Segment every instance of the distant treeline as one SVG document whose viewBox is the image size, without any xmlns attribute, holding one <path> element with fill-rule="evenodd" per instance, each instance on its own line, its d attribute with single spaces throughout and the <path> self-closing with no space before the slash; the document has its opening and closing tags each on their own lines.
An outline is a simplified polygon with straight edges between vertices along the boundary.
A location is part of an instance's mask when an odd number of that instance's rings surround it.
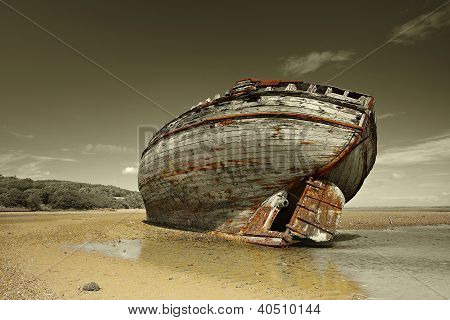
<svg viewBox="0 0 450 320">
<path fill-rule="evenodd" d="M 7 177 L 0 175 L 0 212 L 2 208 L 27 208 L 34 211 L 39 210 L 72 209 L 81 210 L 103 208 L 121 209 L 124 208 L 143 208 L 143 202 L 139 192 L 128 190 L 113 186 L 108 186 L 97 184 L 92 184 L 54 180 L 44 180 L 34 181 L 31 179 L 21 179 L 14 177 Z"/>
</svg>

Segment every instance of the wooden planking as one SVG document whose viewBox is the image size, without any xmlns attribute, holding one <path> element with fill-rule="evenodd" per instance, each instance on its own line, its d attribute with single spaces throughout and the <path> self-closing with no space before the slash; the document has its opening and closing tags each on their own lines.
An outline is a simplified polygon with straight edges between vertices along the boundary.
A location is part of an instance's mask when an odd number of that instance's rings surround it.
<svg viewBox="0 0 450 320">
<path fill-rule="evenodd" d="M 315 241 L 329 241 L 336 230 L 336 227 L 345 201 L 342 192 L 332 183 L 327 181 L 309 180 L 298 202 L 294 212 L 287 227 L 290 233 L 298 234 L 309 238 Z"/>
<path fill-rule="evenodd" d="M 200 151 L 195 152 L 192 156 L 176 154 L 169 155 L 163 158 L 147 158 L 141 162 L 143 172 L 148 172 L 154 174 L 161 172 L 167 172 L 202 166 L 214 169 L 220 169 L 245 166 L 252 167 L 260 167 L 270 163 L 274 168 L 287 169 L 306 165 L 316 167 L 325 160 L 333 160 L 339 153 L 339 151 L 345 148 L 345 142 L 341 145 L 336 145 L 333 149 L 317 148 L 301 145 L 298 147 L 292 146 L 274 145 L 266 147 L 252 148 L 248 148 L 244 150 L 236 150 L 235 152 L 228 150 L 217 151 L 213 153 Z"/>
<path fill-rule="evenodd" d="M 267 173 L 262 172 L 261 167 L 259 166 L 255 168 L 247 168 L 239 167 L 220 171 L 214 170 L 195 172 L 189 172 L 185 174 L 179 174 L 168 177 L 159 177 L 154 176 L 149 178 L 159 181 L 152 184 L 153 188 L 148 192 L 152 195 L 146 198 L 151 198 L 156 202 L 168 203 L 164 200 L 170 200 L 172 195 L 179 196 L 185 190 L 192 192 L 180 202 L 179 206 L 183 207 L 198 202 L 198 199 L 204 199 L 203 210 L 206 210 L 206 204 L 210 203 L 212 207 L 228 199 L 239 199 L 239 202 L 234 201 L 228 204 L 229 207 L 251 205 L 255 203 L 254 197 L 260 195 L 259 201 L 269 194 L 273 188 L 280 188 L 286 185 L 286 180 L 294 178 L 300 178 L 307 174 L 312 174 L 318 168 L 303 166 L 302 172 L 286 173 L 282 167 L 278 170 L 266 170 Z M 331 158 L 320 160 L 316 159 L 318 165 L 327 164 Z M 226 186 L 230 187 L 234 190 L 231 194 L 222 192 Z M 251 198 L 249 202 L 245 202 L 246 194 Z M 141 187 L 141 192 L 146 193 Z"/>
<path fill-rule="evenodd" d="M 230 210 L 236 209 L 238 208 L 245 209 L 254 207 L 256 202 L 261 202 L 270 195 L 268 190 L 254 188 L 251 195 L 239 194 L 233 193 L 223 196 L 219 193 L 212 191 L 202 193 L 195 197 L 187 197 L 182 193 L 163 194 L 159 197 L 148 198 L 147 206 L 151 209 L 153 214 L 171 214 L 171 211 L 176 210 L 186 210 L 188 214 L 191 212 L 195 213 L 200 212 L 207 216 L 209 211 L 215 208 L 222 208 Z M 174 186 L 175 190 L 182 191 L 186 189 L 179 189 Z M 238 204 L 235 195 L 239 197 L 239 202 Z M 157 205 L 161 208 L 156 212 Z M 275 192 L 279 190 L 274 190 Z"/>
<path fill-rule="evenodd" d="M 227 189 L 219 188 L 217 184 L 211 185 L 209 189 L 200 186 L 197 188 L 187 189 L 178 184 L 167 185 L 171 187 L 172 192 L 165 192 L 156 194 L 149 188 L 150 194 L 147 195 L 146 203 L 154 212 L 155 206 L 161 206 L 161 214 L 170 214 L 170 210 L 183 210 L 197 212 L 201 212 L 207 216 L 209 210 L 222 207 L 227 209 L 240 208 L 250 208 L 254 206 L 256 202 L 261 203 L 264 198 L 269 196 L 272 189 L 264 188 L 256 184 L 252 185 L 242 182 L 234 187 L 242 190 L 231 189 L 231 191 Z"/>
<path fill-rule="evenodd" d="M 242 113 L 269 112 L 275 110 L 279 112 L 294 113 L 318 116 L 351 123 L 356 124 L 361 116 L 361 114 L 352 114 L 344 112 L 332 108 L 328 105 L 322 106 L 308 105 L 305 101 L 301 104 L 290 101 L 279 101 L 278 104 L 273 101 L 263 101 L 265 102 L 251 103 L 242 103 L 241 105 L 228 109 L 222 110 L 221 115 L 224 115 L 236 113 Z"/>
<path fill-rule="evenodd" d="M 339 140 L 346 139 L 353 131 L 340 128 L 325 128 L 318 125 L 312 125 L 307 123 L 303 125 L 303 122 L 289 128 L 283 128 L 279 127 L 263 129 L 267 122 L 256 123 L 261 127 L 255 129 L 255 126 L 242 123 L 238 121 L 237 124 L 241 124 L 242 128 L 230 127 L 225 128 L 207 127 L 196 128 L 197 130 L 177 136 L 172 136 L 158 142 L 147 150 L 153 153 L 159 153 L 168 152 L 182 145 L 188 145 L 194 143 L 198 143 L 213 144 L 218 147 L 223 143 L 233 140 L 238 140 L 240 143 L 258 139 L 258 142 L 271 139 L 282 140 L 295 140 L 306 143 L 322 143 L 329 140 Z"/>
<path fill-rule="evenodd" d="M 345 196 L 347 202 L 351 200 L 359 189 L 363 181 L 368 174 L 370 170 L 369 168 L 371 155 L 369 155 L 371 149 L 370 140 L 366 140 L 356 147 L 349 156 L 326 175 L 325 178 L 335 183 L 341 189 Z"/>
<path fill-rule="evenodd" d="M 179 143 L 185 140 L 196 140 L 199 138 L 203 139 L 208 138 L 215 142 L 220 138 L 230 136 L 252 133 L 255 133 L 270 137 L 275 134 L 287 136 L 296 135 L 302 135 L 312 130 L 316 134 L 325 134 L 330 136 L 330 133 L 349 132 L 356 132 L 351 129 L 333 127 L 323 124 L 300 120 L 283 119 L 275 118 L 267 119 L 237 119 L 225 125 L 219 123 L 192 128 L 188 131 L 183 131 L 176 135 L 171 135 L 151 146 L 150 148 L 160 145 L 164 148 L 173 143 Z"/>
<path fill-rule="evenodd" d="M 201 170 L 225 171 L 225 169 L 229 172 L 239 171 L 244 167 L 255 168 L 256 174 L 264 168 L 281 171 L 291 170 L 300 170 L 317 169 L 335 158 L 340 151 L 345 148 L 347 142 L 344 141 L 330 149 L 324 148 L 318 148 L 310 145 L 288 146 L 280 145 L 276 144 L 265 147 L 255 146 L 241 150 L 238 145 L 235 153 L 229 149 L 212 152 L 193 149 L 192 156 L 185 156 L 175 153 L 162 158 L 151 158 L 145 157 L 141 163 L 140 174 L 155 176 L 162 175 L 170 175 L 171 171 L 175 175 L 183 174 L 183 171 L 189 172 L 194 168 Z"/>
<path fill-rule="evenodd" d="M 320 115 L 327 114 L 336 116 L 337 119 L 342 117 L 342 120 L 355 118 L 363 113 L 359 111 L 337 105 L 332 103 L 319 101 L 319 100 L 301 97 L 279 96 L 262 96 L 256 101 L 236 100 L 223 104 L 218 107 L 213 105 L 200 110 L 201 116 L 206 116 L 216 112 L 219 110 L 221 114 L 229 109 L 232 110 L 244 110 L 253 107 L 263 107 L 266 105 L 278 108 L 288 107 L 286 110 L 298 109 L 298 111 L 311 112 Z M 194 117 L 198 119 L 198 115 Z"/>
<path fill-rule="evenodd" d="M 173 175 L 178 177 L 177 179 L 182 178 L 184 174 L 189 174 L 194 171 L 211 171 L 215 174 L 232 174 L 235 176 L 245 176 L 247 171 L 251 174 L 260 174 L 265 170 L 270 175 L 270 171 L 285 173 L 291 171 L 297 174 L 303 172 L 307 173 L 317 169 L 327 164 L 336 157 L 340 149 L 333 153 L 323 153 L 317 152 L 309 156 L 299 153 L 298 156 L 294 154 L 288 155 L 283 155 L 282 148 L 280 154 L 266 152 L 267 156 L 263 153 L 253 153 L 249 155 L 255 158 L 250 158 L 248 154 L 242 154 L 238 156 L 235 154 L 225 154 L 215 158 L 208 159 L 208 161 L 202 161 L 198 158 L 184 163 L 182 158 L 167 162 L 157 161 L 141 162 L 140 172 L 140 176 L 152 177 L 157 178 L 162 177 L 166 178 Z M 190 170 L 193 168 L 197 168 L 197 170 Z"/>
<path fill-rule="evenodd" d="M 156 193 L 170 192 L 170 185 L 178 185 L 185 188 L 188 183 L 188 188 L 192 190 L 198 188 L 208 188 L 209 191 L 215 188 L 226 190 L 239 184 L 247 184 L 245 185 L 257 184 L 263 187 L 269 187 L 276 184 L 285 182 L 294 178 L 302 177 L 306 174 L 311 173 L 313 169 L 303 171 L 296 173 L 271 172 L 269 173 L 253 172 L 250 170 L 242 169 L 236 173 L 224 172 L 220 174 L 211 171 L 193 172 L 183 175 L 169 176 L 160 178 L 152 177 L 144 177 L 146 183 L 141 183 L 141 186 L 148 183 L 157 187 L 161 190 L 155 190 Z M 252 178 L 252 174 L 257 174 L 262 175 L 264 177 Z M 164 188 L 165 185 L 168 189 Z"/>
<path fill-rule="evenodd" d="M 335 154 L 342 150 L 350 140 L 351 136 L 345 139 L 330 139 L 328 148 L 321 142 L 312 142 L 309 140 L 285 140 L 269 139 L 260 142 L 256 141 L 251 141 L 242 143 L 238 140 L 219 144 L 213 144 L 201 141 L 173 148 L 165 152 L 153 152 L 145 156 L 142 161 L 146 163 L 179 159 L 186 160 L 195 160 L 200 158 L 209 159 L 217 158 L 227 156 L 235 156 L 237 160 L 242 158 L 247 154 L 246 158 L 250 158 L 271 153 L 275 156 L 283 155 L 288 156 L 294 155 L 309 158 L 323 154 Z"/>
<path fill-rule="evenodd" d="M 286 128 L 282 128 L 272 124 L 270 121 L 247 121 L 237 122 L 243 129 L 229 128 L 225 127 L 219 128 L 205 128 L 205 127 L 193 129 L 191 134 L 186 134 L 178 138 L 172 137 L 159 142 L 153 146 L 144 154 L 143 161 L 150 157 L 156 159 L 160 158 L 164 159 L 168 155 L 190 156 L 195 153 L 205 151 L 215 154 L 221 149 L 226 147 L 226 150 L 233 150 L 241 148 L 242 140 L 247 143 L 247 148 L 264 147 L 265 144 L 276 145 L 287 145 L 293 147 L 319 146 L 319 149 L 331 144 L 331 149 L 335 146 L 341 146 L 347 142 L 352 132 L 351 130 L 340 128 L 331 128 L 324 125 L 317 124 L 313 124 L 303 121 L 294 121 L 290 122 L 290 127 Z M 280 139 L 280 135 L 287 133 L 294 137 L 288 140 Z M 261 132 L 261 128 L 268 127 L 266 131 Z M 244 136 L 241 132 L 245 132 Z"/>
<path fill-rule="evenodd" d="M 180 210 L 174 211 L 169 215 L 158 215 L 148 214 L 148 221 L 179 229 L 186 229 L 215 230 L 228 233 L 237 233 L 242 227 L 251 215 L 253 211 L 242 209 L 230 209 L 214 208 L 216 209 L 209 210 L 207 215 L 201 215 L 201 216 L 186 212 L 186 210 Z"/>
<path fill-rule="evenodd" d="M 289 139 L 291 140 L 278 139 L 275 137 L 259 140 L 257 138 L 241 141 L 238 136 L 237 139 L 229 139 L 224 143 L 212 143 L 209 141 L 197 141 L 190 143 L 181 143 L 165 150 L 164 148 L 159 148 L 160 152 L 155 151 L 145 155 L 142 161 L 147 162 L 154 161 L 177 158 L 190 159 L 194 159 L 199 154 L 208 154 L 210 158 L 230 154 L 234 155 L 243 154 L 251 154 L 268 152 L 272 150 L 275 152 L 280 151 L 298 154 L 301 150 L 307 152 L 303 156 L 314 156 L 316 152 L 321 152 L 327 154 L 336 153 L 338 148 L 342 150 L 341 148 L 346 146 L 352 135 L 327 139 L 325 137 L 317 137 L 317 140 L 313 140 Z M 325 140 L 329 145 L 325 145 Z"/>
<path fill-rule="evenodd" d="M 185 126 L 168 133 L 162 136 L 152 140 L 146 150 L 146 151 L 159 141 L 165 138 L 166 139 L 170 136 L 176 135 L 194 128 L 208 126 L 212 127 L 218 124 L 221 125 L 236 121 L 236 120 L 253 118 L 256 119 L 290 119 L 301 120 L 316 123 L 322 123 L 334 127 L 340 127 L 353 129 L 359 132 L 363 130 L 363 127 L 355 124 L 345 123 L 331 119 L 326 119 L 321 117 L 317 117 L 306 115 L 292 114 L 288 114 L 281 112 L 273 112 L 269 113 L 240 114 L 235 114 L 227 116 L 220 116 L 213 118 L 207 119 L 204 121 L 198 122 L 191 125 Z"/>
<path fill-rule="evenodd" d="M 334 168 L 323 177 L 334 183 L 340 188 L 346 198 L 346 202 L 350 201 L 355 195 L 361 187 L 366 177 L 374 165 L 377 151 L 377 140 L 374 114 L 373 113 L 369 119 L 370 123 L 359 145 L 351 152 L 349 156 L 344 159 Z"/>
<path fill-rule="evenodd" d="M 305 121 L 273 118 L 267 119 L 242 119 L 198 127 L 166 138 L 152 146 L 144 156 L 141 163 L 139 177 L 139 186 L 145 201 L 150 220 L 166 224 L 173 223 L 175 227 L 189 227 L 212 228 L 234 232 L 252 215 L 254 207 L 274 193 L 286 187 L 290 182 L 312 174 L 321 166 L 330 162 L 339 150 L 344 148 L 353 134 L 353 130 Z M 200 162 L 198 170 L 171 173 L 172 168 L 189 168 L 192 163 Z M 252 102 L 235 103 L 243 112 L 260 107 L 250 105 Z M 166 128 L 166 132 L 186 123 L 184 117 L 173 122 Z M 359 111 L 351 109 L 344 117 L 357 119 Z M 208 117 L 208 112 L 215 111 L 222 115 L 222 107 L 214 106 L 215 110 L 204 110 L 203 116 Z M 269 108 L 280 108 L 272 103 L 277 99 L 269 99 Z M 241 153 L 243 136 L 245 143 L 250 144 Z M 292 151 L 301 155 L 300 157 L 292 156 Z M 348 165 L 344 167 L 351 171 L 353 167 Z M 283 106 L 281 108 L 295 108 L 295 106 Z M 274 153 L 284 155 L 278 159 Z M 224 159 L 232 161 L 228 165 Z M 190 113 L 198 118 L 199 114 Z M 239 151 L 237 154 L 229 151 Z"/>
<path fill-rule="evenodd" d="M 315 168 L 312 168 L 308 171 L 287 173 L 281 170 L 277 172 L 269 170 L 265 172 L 258 170 L 253 171 L 249 169 L 242 168 L 239 171 L 233 172 L 224 171 L 220 173 L 212 171 L 203 171 L 191 172 L 187 174 L 164 177 L 141 177 L 140 186 L 150 185 L 154 188 L 153 194 L 157 198 L 157 193 L 168 193 L 177 192 L 172 189 L 173 186 L 178 186 L 181 188 L 185 188 L 190 191 L 203 189 L 207 191 L 214 190 L 228 190 L 238 187 L 247 185 L 253 188 L 270 188 L 275 185 L 283 185 L 290 180 L 300 178 L 306 174 L 314 172 Z M 192 197 L 196 197 L 198 194 L 192 194 Z"/>
<path fill-rule="evenodd" d="M 260 204 L 265 198 L 285 187 L 287 183 L 285 175 L 281 174 L 277 178 L 275 177 L 244 180 L 246 179 L 236 179 L 234 183 L 217 182 L 212 175 L 207 175 L 210 179 L 211 183 L 200 185 L 192 183 L 187 189 L 183 183 L 170 182 L 164 181 L 154 189 L 147 184 L 141 190 L 147 199 L 146 204 L 151 206 L 152 204 L 161 205 L 164 207 L 157 213 L 152 209 L 153 214 L 166 214 L 175 210 L 183 210 L 201 212 L 205 215 L 209 215 L 209 210 L 220 207 L 224 207 L 228 210 L 250 208 L 256 204 Z M 167 186 L 167 189 L 162 188 L 161 184 Z M 144 189 L 148 187 L 149 193 Z M 157 194 L 153 193 L 157 189 Z"/>
<path fill-rule="evenodd" d="M 354 124 L 358 123 L 362 113 L 358 111 L 329 103 L 311 99 L 295 97 L 275 97 L 261 97 L 261 102 L 249 102 L 242 100 L 234 100 L 230 102 L 219 105 L 213 105 L 200 109 L 196 112 L 188 113 L 165 126 L 155 137 L 156 138 L 162 135 L 184 126 L 191 125 L 217 115 L 224 115 L 238 113 L 252 113 L 256 111 L 271 111 L 275 110 L 315 116 L 324 116 L 333 119 Z"/>
<path fill-rule="evenodd" d="M 207 176 L 206 181 L 202 184 L 190 183 L 188 188 L 185 183 L 179 183 L 174 180 L 167 180 L 146 184 L 141 187 L 141 191 L 146 199 L 147 206 L 155 213 L 153 205 L 162 206 L 161 214 L 166 214 L 175 209 L 191 211 L 196 211 L 203 212 L 206 216 L 210 209 L 224 206 L 228 209 L 239 208 L 251 208 L 255 203 L 259 203 L 274 190 L 282 188 L 286 185 L 286 177 L 280 173 L 279 178 L 273 178 L 254 180 L 234 179 L 234 183 L 217 182 L 212 175 Z"/>
<path fill-rule="evenodd" d="M 303 177 L 305 174 L 312 173 L 314 169 L 306 170 L 302 172 L 295 173 L 273 172 L 263 174 L 244 169 L 232 174 L 225 172 L 218 174 L 214 172 L 199 172 L 176 176 L 172 176 L 156 179 L 158 178 L 150 177 L 140 184 L 142 189 L 147 184 L 152 186 L 153 191 L 151 196 L 157 198 L 157 194 L 166 193 L 174 193 L 173 185 L 182 188 L 186 188 L 190 191 L 204 189 L 205 191 L 218 190 L 229 190 L 238 186 L 243 188 L 247 185 L 251 188 L 270 188 L 275 185 L 284 185 L 287 181 Z M 242 189 L 237 191 L 245 192 L 246 190 Z M 197 197 L 197 194 L 192 194 L 192 197 Z M 260 174 L 256 178 L 253 176 Z"/>
</svg>

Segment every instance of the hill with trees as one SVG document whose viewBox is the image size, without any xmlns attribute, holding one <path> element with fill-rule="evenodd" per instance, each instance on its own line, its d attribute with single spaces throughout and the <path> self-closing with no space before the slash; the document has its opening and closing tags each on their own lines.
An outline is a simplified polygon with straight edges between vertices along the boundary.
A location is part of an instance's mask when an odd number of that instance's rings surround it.
<svg viewBox="0 0 450 320">
<path fill-rule="evenodd" d="M 26 208 L 33 211 L 42 210 L 82 210 L 106 208 L 116 209 L 131 208 L 143 208 L 144 206 L 140 193 L 136 191 L 132 191 L 109 185 L 92 184 L 67 181 L 53 180 L 39 180 L 35 181 L 29 178 L 21 179 L 14 177 L 7 177 L 0 175 L 0 211 L 10 208 Z"/>
</svg>

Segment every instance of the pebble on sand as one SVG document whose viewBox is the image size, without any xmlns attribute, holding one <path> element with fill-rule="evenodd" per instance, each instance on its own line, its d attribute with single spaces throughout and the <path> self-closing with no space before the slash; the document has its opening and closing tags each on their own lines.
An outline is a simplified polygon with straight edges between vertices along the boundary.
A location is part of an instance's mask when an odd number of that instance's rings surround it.
<svg viewBox="0 0 450 320">
<path fill-rule="evenodd" d="M 98 291 L 100 290 L 100 286 L 95 282 L 92 282 L 85 284 L 82 288 L 83 291 Z"/>
</svg>

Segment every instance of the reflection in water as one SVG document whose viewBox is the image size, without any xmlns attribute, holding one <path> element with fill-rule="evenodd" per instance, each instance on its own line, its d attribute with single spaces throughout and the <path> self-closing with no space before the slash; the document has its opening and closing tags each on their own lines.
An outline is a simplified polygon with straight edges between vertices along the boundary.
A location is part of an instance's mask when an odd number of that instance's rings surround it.
<svg viewBox="0 0 450 320">
<path fill-rule="evenodd" d="M 283 295 L 295 298 L 306 293 L 311 298 L 318 298 L 331 295 L 340 298 L 351 298 L 356 293 L 360 293 L 360 289 L 356 283 L 346 278 L 332 260 L 320 258 L 317 254 L 313 254 L 311 250 L 324 250 L 317 248 L 292 247 L 280 249 L 227 241 L 220 239 L 214 240 L 202 238 L 204 239 L 187 240 L 179 239 L 162 243 L 156 239 L 130 240 L 124 240 L 105 243 L 91 243 L 82 247 L 81 250 L 94 251 L 116 257 L 133 260 L 189 273 L 193 272 L 204 277 L 213 277 L 241 286 L 258 288 L 258 290 L 266 290 L 278 289 Z"/>
<path fill-rule="evenodd" d="M 90 243 L 78 245 L 68 245 L 67 247 L 80 250 L 87 251 L 99 252 L 111 256 L 131 260 L 136 260 L 140 257 L 142 248 L 141 244 L 141 240 L 135 239 L 137 240 L 124 240 L 112 241 L 105 243 Z"/>
<path fill-rule="evenodd" d="M 152 241 L 144 241 L 141 259 L 157 264 L 161 264 L 184 270 L 188 270 L 203 274 L 207 276 L 218 277 L 236 282 L 243 282 L 249 285 L 260 283 L 265 285 L 269 288 L 276 288 L 291 291 L 317 291 L 318 296 L 321 290 L 325 290 L 345 292 L 357 290 L 357 285 L 343 276 L 333 262 L 327 259 L 315 259 L 309 248 L 291 247 L 282 249 L 235 243 L 226 241 L 215 241 L 215 243 L 197 242 L 188 246 L 185 242 L 176 242 L 166 246 L 161 251 L 161 245 Z"/>
</svg>

